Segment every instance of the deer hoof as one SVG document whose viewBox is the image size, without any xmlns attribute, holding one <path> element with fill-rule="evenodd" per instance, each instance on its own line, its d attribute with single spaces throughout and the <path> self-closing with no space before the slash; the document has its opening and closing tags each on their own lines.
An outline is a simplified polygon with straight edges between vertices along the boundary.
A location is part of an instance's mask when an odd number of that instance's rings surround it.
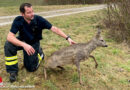
<svg viewBox="0 0 130 90">
<path fill-rule="evenodd" d="M 81 81 L 78 83 L 83 86 L 84 86 L 84 83 Z"/>
<path fill-rule="evenodd" d="M 80 82 L 80 85 L 84 86 L 84 83 L 82 82 Z"/>
<path fill-rule="evenodd" d="M 98 64 L 96 64 L 95 67 L 96 69 L 98 66 Z"/>
</svg>

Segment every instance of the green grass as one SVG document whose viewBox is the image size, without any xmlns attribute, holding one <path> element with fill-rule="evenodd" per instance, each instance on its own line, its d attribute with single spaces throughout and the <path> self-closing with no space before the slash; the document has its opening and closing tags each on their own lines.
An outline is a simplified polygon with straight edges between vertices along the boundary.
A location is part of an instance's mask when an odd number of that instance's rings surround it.
<svg viewBox="0 0 130 90">
<path fill-rule="evenodd" d="M 17 4 L 20 3 L 26 0 L 0 0 L 0 7 L 4 7 L 13 6 L 19 5 Z"/>
<path fill-rule="evenodd" d="M 46 86 L 46 89 L 54 90 L 58 90 L 58 89 L 54 83 L 52 81 L 48 80 L 45 84 L 43 84 L 45 88 Z"/>
<path fill-rule="evenodd" d="M 43 5 L 41 4 L 45 5 L 44 4 L 42 0 L 35 1 L 37 0 L 0 0 L 0 7 L 5 7 L 14 6 L 18 6 L 22 3 L 27 2 L 32 3 L 34 5 Z"/>
<path fill-rule="evenodd" d="M 78 77 L 77 71 L 75 66 L 71 65 L 69 65 L 65 66 L 66 71 L 62 72 L 56 69 L 55 71 L 49 70 L 47 70 L 48 76 L 48 80 L 44 80 L 43 68 L 43 64 L 41 64 L 41 65 L 37 71 L 32 73 L 27 72 L 25 69 L 21 69 L 22 65 L 23 67 L 23 62 L 22 51 L 18 52 L 19 66 L 19 72 L 18 81 L 10 85 L 23 86 L 30 85 L 34 85 L 36 89 L 37 88 L 48 90 L 129 90 L 130 88 L 130 82 L 127 81 L 130 80 L 130 57 L 129 52 L 130 48 L 122 44 L 119 44 L 110 39 L 104 36 L 107 34 L 107 29 L 103 27 L 103 31 L 102 34 L 107 43 L 109 47 L 105 48 L 99 47 L 101 48 L 98 48 L 91 54 L 95 56 L 99 65 L 97 69 L 95 69 L 95 64 L 93 60 L 94 59 L 89 59 L 84 62 L 81 62 L 81 69 L 82 79 L 84 83 L 84 87 L 78 83 L 79 78 Z M 89 12 L 66 16 L 57 17 L 48 19 L 52 24 L 58 27 L 62 30 L 67 34 L 71 36 L 74 41 L 79 42 L 87 42 L 95 35 L 97 28 L 96 30 L 95 26 L 102 22 L 101 21 L 102 11 L 92 11 L 94 12 Z M 50 31 L 48 30 L 44 30 L 43 33 L 43 40 L 41 40 L 41 47 L 43 48 L 46 55 L 45 60 L 50 56 L 50 54 L 61 48 L 68 46 L 69 46 L 69 43 L 64 39 L 56 35 Z M 0 27 L 0 44 L 1 42 L 0 49 L 0 75 L 3 79 L 3 83 L 9 83 L 8 76 L 9 76 L 6 72 L 4 62 L 4 44 L 6 40 L 6 37 L 9 31 L 11 25 L 7 25 L 9 26 Z"/>
</svg>

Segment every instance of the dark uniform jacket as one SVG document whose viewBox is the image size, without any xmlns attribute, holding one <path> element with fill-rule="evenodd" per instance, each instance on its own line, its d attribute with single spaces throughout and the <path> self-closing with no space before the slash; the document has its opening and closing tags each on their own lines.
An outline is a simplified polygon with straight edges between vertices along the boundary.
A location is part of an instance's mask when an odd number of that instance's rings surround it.
<svg viewBox="0 0 130 90">
<path fill-rule="evenodd" d="M 52 24 L 42 17 L 37 15 L 34 15 L 34 19 L 32 20 L 30 24 L 29 24 L 24 20 L 23 16 L 19 16 L 14 19 L 16 20 L 14 20 L 10 31 L 15 34 L 18 32 L 19 32 L 18 37 L 20 40 L 24 41 L 29 44 L 34 43 L 42 39 L 42 30 L 45 29 L 51 29 L 52 25 Z"/>
</svg>

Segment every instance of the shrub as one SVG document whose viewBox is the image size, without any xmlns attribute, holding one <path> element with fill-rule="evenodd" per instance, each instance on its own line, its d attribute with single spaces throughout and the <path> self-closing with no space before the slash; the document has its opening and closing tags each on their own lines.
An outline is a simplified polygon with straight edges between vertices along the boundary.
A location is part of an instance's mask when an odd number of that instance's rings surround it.
<svg viewBox="0 0 130 90">
<path fill-rule="evenodd" d="M 128 43 L 130 42 L 130 0 L 106 0 L 107 6 L 107 14 L 105 19 L 105 23 L 106 27 L 110 28 L 109 33 L 113 39 L 114 39 L 119 42 L 124 42 L 124 41 Z"/>
</svg>

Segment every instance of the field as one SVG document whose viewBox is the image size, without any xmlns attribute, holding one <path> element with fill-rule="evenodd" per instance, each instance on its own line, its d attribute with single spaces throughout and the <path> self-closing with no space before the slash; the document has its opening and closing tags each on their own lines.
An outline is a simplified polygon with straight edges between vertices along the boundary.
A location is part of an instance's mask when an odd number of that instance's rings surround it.
<svg viewBox="0 0 130 90">
<path fill-rule="evenodd" d="M 0 9 L 1 13 L 0 11 L 0 16 L 6 16 L 15 15 L 19 15 L 20 14 L 19 9 L 20 4 L 26 1 L 30 1 L 28 0 L 3 0 L 5 1 L 1 0 L 0 1 Z M 38 5 L 32 4 L 35 12 L 40 12 L 54 10 L 60 9 L 75 8 L 83 7 L 88 6 L 92 6 L 90 5 L 80 5 L 82 4 L 76 5 L 49 5 L 51 6 L 45 5 Z M 34 1 L 36 0 L 31 0 Z"/>
<path fill-rule="evenodd" d="M 33 0 L 0 0 L 0 7 L 4 7 L 15 6 L 20 6 L 18 5 L 24 2 L 28 2 L 33 4 L 34 5 L 40 5 L 44 4 L 43 1 L 44 0 L 37 0 L 39 1 Z"/>
<path fill-rule="evenodd" d="M 78 43 L 84 43 L 89 41 L 95 34 L 97 30 L 95 26 L 101 24 L 103 30 L 102 34 L 108 45 L 107 49 L 102 47 L 98 48 L 91 54 L 95 56 L 99 65 L 100 66 L 96 69 L 94 68 L 95 64 L 93 60 L 91 59 L 86 60 L 86 61 L 81 63 L 81 67 L 82 79 L 84 83 L 84 87 L 78 83 L 78 75 L 76 70 L 76 66 L 70 65 L 65 66 L 66 71 L 62 72 L 56 69 L 55 71 L 49 70 L 47 71 L 48 75 L 48 80 L 44 80 L 43 70 L 44 64 L 42 63 L 37 71 L 32 73 L 28 72 L 24 69 L 22 69 L 23 63 L 22 51 L 18 51 L 19 68 L 19 72 L 18 81 L 12 84 L 9 83 L 9 75 L 6 73 L 4 61 L 4 44 L 6 40 L 6 37 L 10 29 L 11 25 L 0 27 L 0 76 L 2 77 L 4 85 L 8 87 L 13 85 L 17 87 L 30 85 L 40 89 L 47 90 L 130 90 L 130 48 L 127 47 L 127 45 L 114 42 L 112 39 L 109 39 L 109 35 L 107 33 L 108 30 L 104 27 L 102 21 L 104 13 L 103 9 L 102 11 L 95 11 L 66 16 L 57 17 L 48 19 L 53 25 L 58 27 L 66 33 L 66 34 L 71 36 L 73 40 L 77 42 Z M 45 60 L 54 52 L 59 49 L 64 47 L 69 46 L 69 43 L 64 39 L 47 30 L 43 30 L 43 40 L 41 40 L 41 46 L 43 49 L 46 55 Z M 10 89 L 14 90 L 15 88 Z"/>
</svg>

